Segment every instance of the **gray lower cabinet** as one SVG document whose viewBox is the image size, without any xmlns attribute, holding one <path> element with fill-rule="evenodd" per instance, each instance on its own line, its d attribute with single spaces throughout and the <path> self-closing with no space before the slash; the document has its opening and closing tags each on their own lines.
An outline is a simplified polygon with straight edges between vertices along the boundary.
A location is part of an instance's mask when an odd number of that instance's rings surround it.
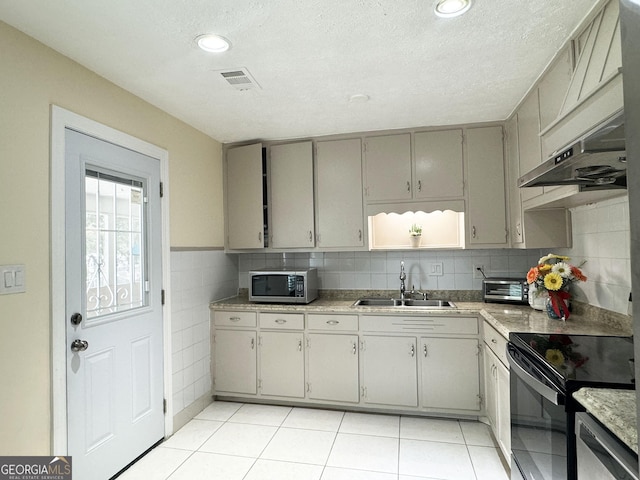
<svg viewBox="0 0 640 480">
<path fill-rule="evenodd" d="M 308 374 L 307 390 L 308 399 L 355 403 L 359 403 L 359 390 L 358 373 L 359 363 L 358 335 L 340 334 L 311 333 L 307 334 L 307 352 Z"/>
<path fill-rule="evenodd" d="M 451 409 L 479 411 L 481 407 L 480 394 L 480 383 L 479 344 L 478 339 L 441 338 L 421 337 L 422 376 L 422 406 L 434 409 Z"/>
<path fill-rule="evenodd" d="M 257 374 L 256 331 L 217 329 L 214 336 L 214 363 L 215 367 L 214 386 L 216 391 L 243 394 L 257 394 Z"/>
<path fill-rule="evenodd" d="M 259 335 L 259 341 L 260 375 L 259 379 L 260 393 L 263 395 L 304 398 L 304 371 L 303 332 L 268 332 L 262 331 Z"/>
<path fill-rule="evenodd" d="M 362 348 L 361 355 L 363 366 L 363 399 L 365 403 L 370 404 L 414 407 L 418 406 L 417 369 L 417 337 L 395 337 L 371 335 L 363 335 L 362 340 Z"/>
</svg>

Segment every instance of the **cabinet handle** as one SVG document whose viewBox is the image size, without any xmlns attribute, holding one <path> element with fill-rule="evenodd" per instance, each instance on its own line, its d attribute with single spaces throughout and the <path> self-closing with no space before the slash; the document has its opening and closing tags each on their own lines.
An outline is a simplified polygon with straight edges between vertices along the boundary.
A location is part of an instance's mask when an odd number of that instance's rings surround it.
<svg viewBox="0 0 640 480">
<path fill-rule="evenodd" d="M 329 325 L 334 326 L 339 324 L 339 321 L 337 320 L 328 320 L 325 322 Z"/>
<path fill-rule="evenodd" d="M 522 223 L 518 222 L 516 224 L 516 232 L 518 236 L 520 236 L 522 235 L 521 228 L 521 224 Z"/>
<path fill-rule="evenodd" d="M 275 320 L 275 323 L 282 325 L 286 323 L 286 320 L 284 319 L 280 319 L 280 318 Z"/>
<path fill-rule="evenodd" d="M 240 321 L 240 317 L 234 316 L 235 317 L 230 317 L 229 320 L 233 322 L 237 322 Z"/>
<path fill-rule="evenodd" d="M 262 232 L 258 232 L 258 241 L 261 242 L 262 242 Z"/>
<path fill-rule="evenodd" d="M 298 351 L 302 351 L 302 340 L 299 340 L 298 347 Z"/>
<path fill-rule="evenodd" d="M 356 355 L 357 353 L 357 346 L 356 342 L 352 342 L 352 354 Z"/>
<path fill-rule="evenodd" d="M 415 345 L 412 344 L 410 350 L 410 356 L 413 357 L 415 356 Z"/>
<path fill-rule="evenodd" d="M 497 344 L 497 340 L 494 338 L 492 338 L 491 341 L 493 344 Z"/>
<path fill-rule="evenodd" d="M 418 180 L 418 192 L 421 192 L 422 191 L 421 180 Z"/>
<path fill-rule="evenodd" d="M 411 191 L 411 186 L 409 181 L 405 182 L 407 183 L 407 192 L 410 193 Z"/>
<path fill-rule="evenodd" d="M 476 238 L 476 227 L 474 226 L 472 226 L 472 238 Z"/>
<path fill-rule="evenodd" d="M 362 241 L 362 231 L 360 228 L 358 231 L 358 240 L 361 241 Z"/>
<path fill-rule="evenodd" d="M 310 229 L 309 234 L 309 242 L 312 243 L 313 237 L 312 231 Z"/>
<path fill-rule="evenodd" d="M 252 351 L 255 347 L 255 339 L 253 338 L 251 338 L 250 344 Z"/>
<path fill-rule="evenodd" d="M 424 357 L 427 357 L 428 355 L 428 351 L 426 343 L 425 345 L 424 343 L 423 348 Z"/>
</svg>

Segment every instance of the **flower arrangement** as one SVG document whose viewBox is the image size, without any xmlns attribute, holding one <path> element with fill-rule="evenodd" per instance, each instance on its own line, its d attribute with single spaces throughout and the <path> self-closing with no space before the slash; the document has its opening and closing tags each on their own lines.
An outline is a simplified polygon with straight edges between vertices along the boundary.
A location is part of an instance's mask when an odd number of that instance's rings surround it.
<svg viewBox="0 0 640 480">
<path fill-rule="evenodd" d="M 414 223 L 415 224 L 412 224 L 409 230 L 410 236 L 421 236 L 422 232 L 422 226 Z"/>
<path fill-rule="evenodd" d="M 551 307 L 554 314 L 559 318 L 566 320 L 569 316 L 569 310 L 565 301 L 570 297 L 568 290 L 570 285 L 576 281 L 586 281 L 587 277 L 582 272 L 579 267 L 574 266 L 568 263 L 569 257 L 549 253 L 540 259 L 537 266 L 531 268 L 527 274 L 527 283 L 536 285 L 536 290 L 541 291 L 547 291 L 551 300 Z"/>
<path fill-rule="evenodd" d="M 531 347 L 541 354 L 548 361 L 553 365 L 569 375 L 582 366 L 588 361 L 588 357 L 584 356 L 577 350 L 579 346 L 573 342 L 570 336 L 558 334 L 547 335 L 535 335 L 530 342 Z"/>
</svg>

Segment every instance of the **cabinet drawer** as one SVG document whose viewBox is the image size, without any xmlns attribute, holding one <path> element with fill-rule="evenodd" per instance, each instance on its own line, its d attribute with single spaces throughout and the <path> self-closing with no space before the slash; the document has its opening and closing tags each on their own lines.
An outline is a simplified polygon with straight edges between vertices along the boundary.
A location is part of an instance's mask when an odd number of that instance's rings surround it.
<svg viewBox="0 0 640 480">
<path fill-rule="evenodd" d="M 472 335 L 478 333 L 478 321 L 476 317 L 465 317 L 425 316 L 409 316 L 363 315 L 360 322 L 362 331 L 377 332 L 419 333 L 454 334 L 467 334 Z"/>
<path fill-rule="evenodd" d="M 310 314 L 307 316 L 308 324 L 308 329 L 313 330 L 338 331 L 358 331 L 358 315 L 324 314 Z"/>
<path fill-rule="evenodd" d="M 276 313 L 260 313 L 259 320 L 259 324 L 260 328 L 275 329 L 300 330 L 304 330 L 304 314 Z"/>
<path fill-rule="evenodd" d="M 256 312 L 238 311 L 214 311 L 214 326 L 227 326 L 250 327 L 256 327 Z"/>
<path fill-rule="evenodd" d="M 487 345 L 494 353 L 503 364 L 508 368 L 508 362 L 506 354 L 506 348 L 507 340 L 494 328 L 487 322 L 485 321 L 483 326 L 484 332 L 484 341 Z"/>
</svg>

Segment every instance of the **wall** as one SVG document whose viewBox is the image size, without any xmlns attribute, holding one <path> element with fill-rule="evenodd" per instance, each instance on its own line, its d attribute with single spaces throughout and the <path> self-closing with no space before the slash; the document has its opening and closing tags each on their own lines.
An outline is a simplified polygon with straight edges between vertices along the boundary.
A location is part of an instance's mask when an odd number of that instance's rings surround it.
<svg viewBox="0 0 640 480">
<path fill-rule="evenodd" d="M 172 346 L 173 402 L 173 416 L 182 417 L 181 412 L 192 408 L 198 411 L 211 401 L 211 375 L 210 371 L 211 351 L 209 320 L 209 302 L 236 295 L 238 287 L 238 255 L 226 254 L 221 250 L 174 250 L 171 254 L 171 290 Z"/>
<path fill-rule="evenodd" d="M 628 298 L 631 288 L 630 236 L 628 198 L 625 196 L 572 209 L 573 248 L 567 249 L 558 249 L 556 253 L 570 256 L 572 264 L 578 265 L 586 260 L 582 270 L 588 278 L 587 282 L 574 284 L 575 298 L 602 308 L 620 313 L 627 314 L 628 308 Z"/>
<path fill-rule="evenodd" d="M 16 455 L 45 455 L 50 453 L 51 405 L 50 370 L 50 263 L 49 226 L 50 104 L 57 105 L 167 149 L 169 153 L 169 171 L 171 246 L 214 247 L 223 245 L 223 225 L 221 145 L 217 142 L 0 21 L 0 165 L 0 225 L 1 231 L 0 264 L 26 264 L 26 293 L 0 296 L 0 408 L 3 415 L 0 437 L 0 453 Z"/>
<path fill-rule="evenodd" d="M 541 253 L 537 250 L 494 249 L 490 250 L 464 250 L 412 251 L 313 253 L 259 254 L 241 254 L 239 265 L 240 274 L 239 281 L 240 288 L 248 288 L 248 271 L 255 268 L 279 266 L 318 267 L 320 289 L 352 289 L 399 290 L 400 261 L 404 260 L 407 277 L 406 284 L 408 289 L 413 285 L 420 290 L 481 290 L 482 278 L 474 278 L 473 265 L 484 265 L 486 276 L 511 276 L 524 278 L 529 268 L 537 263 Z M 429 265 L 434 262 L 443 262 L 443 276 L 431 276 Z"/>
</svg>

